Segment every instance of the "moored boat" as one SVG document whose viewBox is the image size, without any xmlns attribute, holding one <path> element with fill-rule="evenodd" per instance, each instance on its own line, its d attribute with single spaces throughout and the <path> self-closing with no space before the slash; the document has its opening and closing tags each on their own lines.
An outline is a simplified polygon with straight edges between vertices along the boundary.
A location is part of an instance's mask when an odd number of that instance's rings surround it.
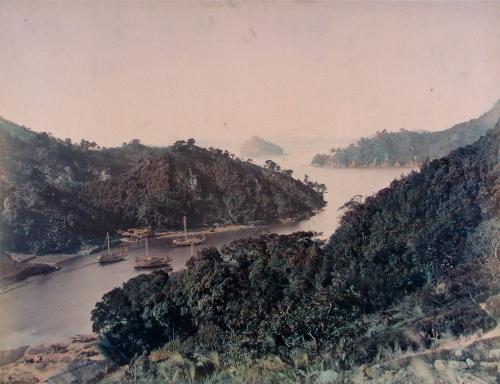
<svg viewBox="0 0 500 384">
<path fill-rule="evenodd" d="M 201 236 L 197 237 L 193 237 L 176 239 L 173 240 L 173 244 L 179 246 L 184 246 L 197 245 L 205 241 L 207 237 Z"/>
<path fill-rule="evenodd" d="M 166 268 L 166 267 L 170 268 L 170 264 L 172 260 L 169 256 L 161 257 L 151 257 L 149 254 L 149 248 L 148 239 L 146 236 L 145 241 L 145 258 L 136 258 L 134 268 L 139 269 L 147 269 L 162 268 Z"/>
<path fill-rule="evenodd" d="M 173 240 L 173 244 L 177 246 L 187 246 L 196 245 L 200 244 L 206 240 L 206 236 L 198 236 L 190 237 L 188 236 L 187 227 L 187 221 L 186 216 L 183 217 L 184 231 L 184 236 L 183 238 L 175 239 Z"/>
<path fill-rule="evenodd" d="M 116 249 L 112 253 L 110 246 L 110 240 L 109 233 L 107 233 L 105 243 L 103 247 L 103 252 L 97 257 L 97 261 L 101 264 L 107 264 L 116 262 L 124 260 L 129 248 L 124 247 Z M 107 249 L 105 252 L 104 249 L 107 242 Z"/>
</svg>

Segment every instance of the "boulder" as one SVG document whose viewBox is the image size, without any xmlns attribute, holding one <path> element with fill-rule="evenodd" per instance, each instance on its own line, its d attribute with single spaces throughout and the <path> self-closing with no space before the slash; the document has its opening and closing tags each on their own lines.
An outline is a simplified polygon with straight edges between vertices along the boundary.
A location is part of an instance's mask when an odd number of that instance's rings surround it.
<svg viewBox="0 0 500 384">
<path fill-rule="evenodd" d="M 197 380 L 201 378 L 205 377 L 215 372 L 217 368 L 215 363 L 210 359 L 204 356 L 200 355 L 196 357 L 195 368 L 195 377 Z"/>
<path fill-rule="evenodd" d="M 490 359 L 500 359 L 500 349 L 494 349 L 490 350 L 488 355 Z"/>
<path fill-rule="evenodd" d="M 466 363 L 462 361 L 449 360 L 447 363 L 447 366 L 451 369 L 456 371 L 460 371 L 468 369 L 468 367 Z"/>
<path fill-rule="evenodd" d="M 320 372 L 316 380 L 315 379 L 315 384 L 330 384 L 337 383 L 339 379 L 339 374 L 333 370 L 326 370 Z"/>
<path fill-rule="evenodd" d="M 382 376 L 384 372 L 383 368 L 378 364 L 365 368 L 365 374 L 371 379 L 376 379 Z"/>
<path fill-rule="evenodd" d="M 468 368 L 471 369 L 475 366 L 476 366 L 476 363 L 472 360 L 473 359 L 467 358 L 465 362 Z"/>
<path fill-rule="evenodd" d="M 442 360 L 435 360 L 434 363 L 434 368 L 438 371 L 442 372 L 446 370 L 446 365 L 444 361 Z"/>
<path fill-rule="evenodd" d="M 307 352 L 302 350 L 296 349 L 291 352 L 291 357 L 296 368 L 304 368 L 308 366 L 309 362 L 309 356 Z"/>
<path fill-rule="evenodd" d="M 499 364 L 496 362 L 480 362 L 479 365 L 484 368 L 489 369 L 496 369 Z"/>
<path fill-rule="evenodd" d="M 73 360 L 63 372 L 48 379 L 47 384 L 89 384 L 98 382 L 101 379 L 109 372 L 113 370 L 115 366 L 112 362 L 107 360 L 103 361 L 83 360 Z"/>
</svg>

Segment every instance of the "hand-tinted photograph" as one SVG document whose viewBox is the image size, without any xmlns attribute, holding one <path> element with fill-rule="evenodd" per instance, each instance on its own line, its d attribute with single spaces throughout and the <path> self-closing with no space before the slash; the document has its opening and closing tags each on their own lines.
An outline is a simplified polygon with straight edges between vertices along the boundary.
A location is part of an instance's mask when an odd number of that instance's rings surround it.
<svg viewBox="0 0 500 384">
<path fill-rule="evenodd" d="M 343 1 L 185 0 L 160 1 L 104 0 L 0 0 L 0 384 L 319 384 L 408 383 L 419 384 L 500 383 L 500 1 Z"/>
</svg>

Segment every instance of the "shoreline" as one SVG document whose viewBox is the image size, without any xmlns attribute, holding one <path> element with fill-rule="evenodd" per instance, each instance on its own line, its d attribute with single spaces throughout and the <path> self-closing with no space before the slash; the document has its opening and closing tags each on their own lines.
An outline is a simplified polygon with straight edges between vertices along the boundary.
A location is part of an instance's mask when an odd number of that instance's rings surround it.
<svg viewBox="0 0 500 384">
<path fill-rule="evenodd" d="M 30 278 L 58 271 L 63 268 L 65 264 L 73 260 L 99 252 L 99 248 L 86 245 L 78 252 L 72 253 L 39 255 L 11 253 L 3 252 L 2 262 L 8 268 L 0 268 L 0 288 L 4 289 L 8 286 Z M 297 222 L 307 218 L 299 218 L 295 219 L 281 219 L 277 222 L 264 224 L 231 224 L 223 226 L 194 229 L 188 233 L 191 236 L 203 236 L 216 237 L 220 234 L 239 232 L 264 230 L 272 226 L 281 224 L 285 225 L 291 222 Z M 172 240 L 183 237 L 184 231 L 157 231 L 154 237 L 149 238 L 152 242 L 169 240 L 165 245 L 168 249 L 177 247 L 170 240 Z M 116 248 L 127 246 L 133 249 L 135 245 L 143 244 L 143 239 L 135 242 L 127 242 L 121 241 L 111 247 Z M 29 270 L 25 277 L 23 272 Z M 317 211 L 310 216 L 316 215 Z"/>
<path fill-rule="evenodd" d="M 84 249 L 74 253 L 36 255 L 32 254 L 24 254 L 4 252 L 5 256 L 10 260 L 7 261 L 20 267 L 28 265 L 41 264 L 57 267 L 60 267 L 67 262 L 75 259 L 93 254 L 99 251 L 99 247 L 86 247 Z M 243 225 L 234 224 L 223 227 L 216 227 L 216 230 L 206 229 L 193 230 L 188 234 L 195 236 L 229 232 L 241 231 L 256 228 L 263 227 L 273 224 L 257 225 Z M 164 239 L 175 239 L 183 236 L 183 231 L 166 231 L 164 232 L 157 232 L 156 236 L 150 238 L 151 240 Z M 140 241 L 127 243 L 122 241 L 118 244 L 112 246 L 111 248 L 117 248 L 129 245 L 141 244 L 142 240 Z M 2 280 L 10 277 L 14 277 L 14 275 L 6 276 L 0 276 L 0 280 Z"/>
<path fill-rule="evenodd" d="M 356 170 L 363 169 L 373 170 L 376 169 L 419 169 L 422 165 L 423 164 L 408 165 L 404 165 L 398 166 L 394 165 L 390 166 L 376 166 L 372 165 L 368 166 L 328 166 L 326 165 L 324 166 L 312 164 L 307 165 L 315 168 L 334 169 L 347 169 L 345 170 L 354 169 L 358 169 Z"/>
</svg>

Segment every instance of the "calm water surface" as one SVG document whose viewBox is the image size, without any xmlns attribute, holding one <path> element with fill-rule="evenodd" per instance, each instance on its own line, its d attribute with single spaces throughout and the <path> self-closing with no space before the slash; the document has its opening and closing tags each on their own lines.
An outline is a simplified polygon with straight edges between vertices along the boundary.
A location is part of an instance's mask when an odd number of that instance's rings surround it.
<svg viewBox="0 0 500 384">
<path fill-rule="evenodd" d="M 113 288 L 119 286 L 128 279 L 144 272 L 137 272 L 133 267 L 134 258 L 143 254 L 144 249 L 138 247 L 129 251 L 128 258 L 123 262 L 102 266 L 95 261 L 95 255 L 78 258 L 65 263 L 61 270 L 49 275 L 36 277 L 12 287 L 9 291 L 0 294 L 0 349 L 8 349 L 20 346 L 62 341 L 76 334 L 91 332 L 90 312 L 102 295 Z M 268 226 L 268 230 L 282 234 L 300 230 L 314 230 L 323 232 L 325 237 L 329 236 L 337 225 L 339 214 L 338 209 L 354 195 L 369 195 L 386 186 L 394 179 L 411 170 L 407 169 L 330 169 L 316 168 L 304 165 L 311 157 L 309 153 L 293 158 L 287 156 L 275 160 L 284 168 L 293 169 L 296 177 L 302 178 L 306 172 L 312 180 L 326 183 L 328 190 L 327 197 L 328 205 L 323 211 L 309 219 L 301 222 Z M 190 248 L 171 248 L 169 244 L 171 240 L 150 241 L 150 253 L 155 256 L 167 253 L 172 257 L 174 270 L 182 269 L 190 255 Z M 245 231 L 211 234 L 206 243 L 218 246 L 230 241 L 253 234 L 255 230 L 249 229 Z"/>
</svg>

